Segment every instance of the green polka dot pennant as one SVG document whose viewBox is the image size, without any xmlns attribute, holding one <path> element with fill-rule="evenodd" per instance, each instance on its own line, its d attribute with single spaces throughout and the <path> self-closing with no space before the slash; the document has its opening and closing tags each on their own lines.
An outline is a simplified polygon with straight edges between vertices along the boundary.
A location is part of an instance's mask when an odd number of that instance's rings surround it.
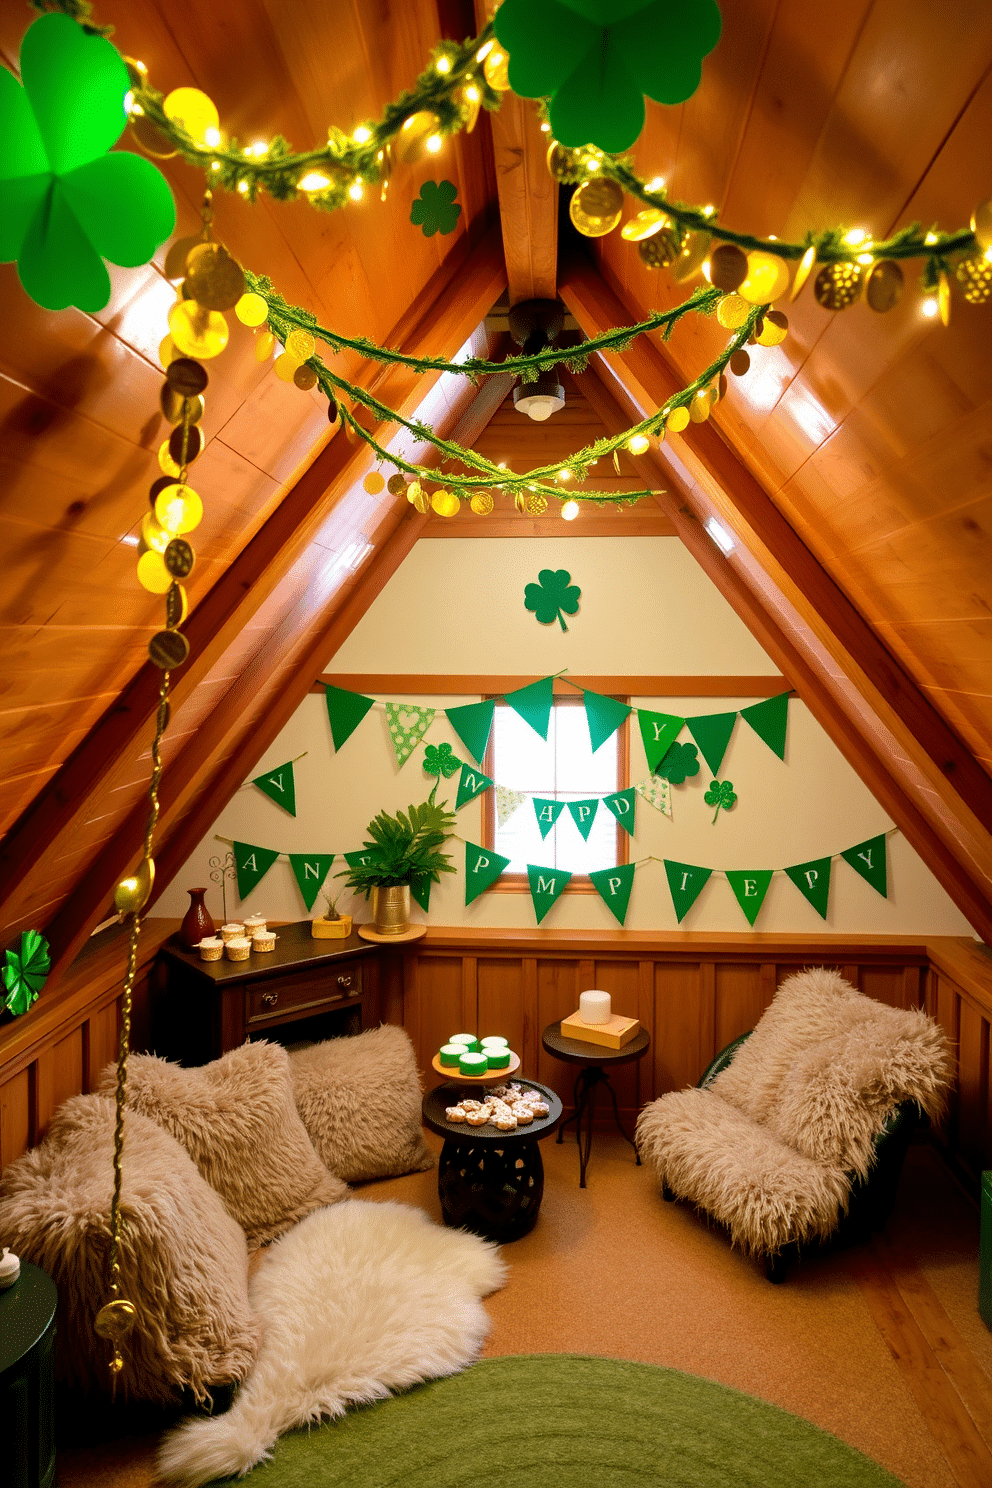
<svg viewBox="0 0 992 1488">
<path fill-rule="evenodd" d="M 398 767 L 402 766 L 417 746 L 436 715 L 434 709 L 405 704 L 386 702 L 385 709 L 387 729 Z"/>
</svg>

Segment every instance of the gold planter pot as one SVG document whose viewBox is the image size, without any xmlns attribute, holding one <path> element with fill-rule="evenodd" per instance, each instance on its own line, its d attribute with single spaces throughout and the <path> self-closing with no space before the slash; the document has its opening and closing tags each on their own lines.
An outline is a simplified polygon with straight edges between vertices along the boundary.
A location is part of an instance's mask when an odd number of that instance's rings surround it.
<svg viewBox="0 0 992 1488">
<path fill-rule="evenodd" d="M 410 885 L 399 886 L 374 886 L 372 893 L 372 900 L 374 916 L 373 927 L 378 934 L 386 936 L 404 934 L 410 927 Z"/>
</svg>

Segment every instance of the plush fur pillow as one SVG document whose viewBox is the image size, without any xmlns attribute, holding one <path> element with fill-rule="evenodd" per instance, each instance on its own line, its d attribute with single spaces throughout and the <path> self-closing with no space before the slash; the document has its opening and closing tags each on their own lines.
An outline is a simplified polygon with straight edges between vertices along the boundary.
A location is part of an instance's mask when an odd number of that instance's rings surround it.
<svg viewBox="0 0 992 1488">
<path fill-rule="evenodd" d="M 243 1045 L 205 1066 L 187 1069 L 152 1055 L 134 1055 L 129 1062 L 127 1104 L 166 1128 L 184 1146 L 209 1184 L 220 1194 L 230 1214 L 244 1227 L 251 1245 L 266 1243 L 317 1208 L 338 1202 L 350 1194 L 345 1184 L 321 1164 L 294 1106 L 288 1053 L 280 1046 L 263 1041 Z M 101 1074 L 100 1090 L 109 1094 L 116 1080 L 115 1068 L 109 1065 Z"/>
<path fill-rule="evenodd" d="M 138 1322 L 122 1345 L 125 1365 L 117 1387 L 131 1398 L 165 1402 L 176 1399 L 185 1385 L 201 1400 L 212 1386 L 245 1379 L 258 1351 L 258 1328 L 248 1305 L 248 1268 L 245 1235 L 180 1145 L 157 1124 L 132 1111 L 126 1117 L 123 1159 L 121 1293 L 138 1307 Z M 55 1281 L 59 1294 L 55 1365 L 60 1376 L 75 1387 L 110 1392 L 109 1345 L 93 1331 L 93 1318 L 109 1297 L 110 1215 L 113 1186 L 114 1102 L 92 1095 L 71 1098 L 54 1114 L 43 1144 L 11 1163 L 0 1182 L 0 1236 L 18 1255 L 42 1267 Z"/>
<path fill-rule="evenodd" d="M 320 1159 L 333 1171 L 351 1182 L 426 1170 L 436 1159 L 423 1142 L 421 1116 L 421 1087 L 411 1040 L 401 1027 L 384 1025 L 353 1037 L 329 1040 L 291 1055 L 292 1081 L 297 1108 Z"/>
</svg>

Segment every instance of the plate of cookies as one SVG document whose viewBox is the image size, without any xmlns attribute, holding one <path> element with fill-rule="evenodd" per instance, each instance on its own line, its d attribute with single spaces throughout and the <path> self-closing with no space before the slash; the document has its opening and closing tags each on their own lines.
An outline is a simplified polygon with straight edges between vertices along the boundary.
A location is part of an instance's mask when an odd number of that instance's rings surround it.
<svg viewBox="0 0 992 1488">
<path fill-rule="evenodd" d="M 551 1114 L 551 1109 L 542 1092 L 513 1082 L 494 1087 L 482 1100 L 464 1097 L 443 1110 L 447 1123 L 468 1128 L 482 1128 L 485 1135 L 503 1134 L 529 1127 L 535 1122 L 542 1124 Z"/>
</svg>

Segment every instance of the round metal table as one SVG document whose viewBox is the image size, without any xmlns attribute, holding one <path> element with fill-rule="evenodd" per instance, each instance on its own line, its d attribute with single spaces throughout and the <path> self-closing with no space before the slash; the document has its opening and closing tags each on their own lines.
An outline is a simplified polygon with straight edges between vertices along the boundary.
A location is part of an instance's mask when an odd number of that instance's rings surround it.
<svg viewBox="0 0 992 1488">
<path fill-rule="evenodd" d="M 523 1089 L 537 1090 L 549 1107 L 549 1114 L 510 1132 L 501 1132 L 493 1125 L 478 1127 L 447 1121 L 444 1109 L 457 1104 L 460 1098 L 484 1099 L 484 1092 L 456 1081 L 436 1087 L 425 1095 L 421 1112 L 425 1126 L 446 1139 L 439 1159 L 438 1190 L 445 1225 L 464 1228 L 481 1237 L 505 1243 L 526 1235 L 536 1223 L 544 1188 L 544 1171 L 538 1143 L 553 1132 L 562 1115 L 562 1104 L 554 1092 L 536 1082 L 514 1078 Z"/>
<path fill-rule="evenodd" d="M 638 1060 L 647 1052 L 651 1036 L 643 1029 L 619 1050 L 562 1036 L 560 1020 L 547 1026 L 542 1033 L 542 1045 L 546 1052 L 561 1060 L 581 1066 L 573 1090 L 573 1112 L 559 1127 L 557 1141 L 562 1142 L 565 1127 L 575 1120 L 580 1159 L 580 1187 L 586 1187 L 586 1170 L 591 1149 L 593 1116 L 597 1089 L 604 1085 L 612 1102 L 615 1123 L 621 1135 L 634 1148 L 637 1166 L 641 1163 L 636 1145 L 624 1129 L 620 1121 L 615 1093 L 609 1078 L 609 1071 L 612 1067 Z"/>
<path fill-rule="evenodd" d="M 3 1423 L 4 1484 L 12 1488 L 50 1488 L 55 1479 L 54 1411 L 54 1344 L 57 1289 L 47 1274 L 37 1266 L 22 1260 L 20 1278 L 9 1288 L 0 1291 L 0 1419 Z"/>
</svg>

